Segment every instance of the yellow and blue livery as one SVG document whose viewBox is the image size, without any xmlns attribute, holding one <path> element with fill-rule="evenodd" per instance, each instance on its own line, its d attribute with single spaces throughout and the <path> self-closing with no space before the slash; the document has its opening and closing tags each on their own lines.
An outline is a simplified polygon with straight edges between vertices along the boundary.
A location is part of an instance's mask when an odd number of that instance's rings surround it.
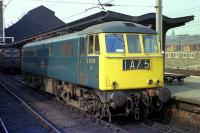
<svg viewBox="0 0 200 133">
<path fill-rule="evenodd" d="M 155 105 L 161 107 L 162 102 L 166 102 L 169 98 L 170 94 L 168 90 L 164 88 L 163 73 L 163 56 L 161 53 L 160 45 L 158 41 L 156 32 L 150 28 L 130 22 L 118 21 L 113 21 L 92 26 L 87 28 L 82 31 L 68 34 L 44 40 L 26 44 L 23 48 L 22 69 L 24 82 L 35 87 L 39 87 L 45 91 L 55 94 L 56 97 L 64 100 L 70 104 L 92 113 L 100 117 L 108 117 L 110 121 L 113 114 L 135 114 L 135 119 L 139 119 L 141 110 L 146 116 L 149 112 L 149 108 L 155 108 Z"/>
</svg>

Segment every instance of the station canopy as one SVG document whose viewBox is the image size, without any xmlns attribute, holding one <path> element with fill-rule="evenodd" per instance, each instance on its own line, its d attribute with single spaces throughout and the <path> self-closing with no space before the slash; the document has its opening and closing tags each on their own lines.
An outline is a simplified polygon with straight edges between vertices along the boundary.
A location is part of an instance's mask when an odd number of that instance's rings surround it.
<svg viewBox="0 0 200 133">
<path fill-rule="evenodd" d="M 149 27 L 155 30 L 155 26 L 156 14 L 154 13 L 149 13 L 144 15 L 138 16 L 132 16 L 116 12 L 110 11 L 102 11 L 86 17 L 85 17 L 69 23 L 67 23 L 52 29 L 49 28 L 40 32 L 38 32 L 23 38 L 12 43 L 7 44 L 6 46 L 17 47 L 21 47 L 27 43 L 33 41 L 43 39 L 60 35 L 74 32 L 83 30 L 84 29 L 90 26 L 106 22 L 115 21 L 127 21 L 141 24 Z M 194 20 L 194 16 L 187 16 L 176 18 L 170 18 L 166 16 L 163 16 L 163 40 L 165 40 L 166 32 L 170 29 L 176 27 L 182 26 L 191 21 Z M 165 42 L 163 42 L 163 48 L 165 48 Z"/>
</svg>

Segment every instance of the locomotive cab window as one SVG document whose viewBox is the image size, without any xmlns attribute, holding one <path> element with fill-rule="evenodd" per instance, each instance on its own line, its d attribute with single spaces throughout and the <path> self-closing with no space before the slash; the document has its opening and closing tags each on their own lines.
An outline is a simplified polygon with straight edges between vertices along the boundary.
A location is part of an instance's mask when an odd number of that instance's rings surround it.
<svg viewBox="0 0 200 133">
<path fill-rule="evenodd" d="M 124 51 L 124 44 L 123 35 L 121 34 L 107 34 L 106 37 L 106 45 L 107 53 L 124 53 L 125 49 Z"/>
<path fill-rule="evenodd" d="M 141 48 L 139 39 L 139 35 L 129 34 L 127 36 L 128 49 L 129 53 L 140 53 L 141 52 Z"/>
<path fill-rule="evenodd" d="M 158 50 L 158 46 L 156 36 L 152 35 L 143 35 L 143 39 L 144 51 L 146 53 L 158 53 L 159 51 Z"/>
<path fill-rule="evenodd" d="M 88 54 L 99 54 L 100 52 L 99 40 L 99 36 L 97 34 L 95 35 L 89 35 L 87 39 L 88 40 L 87 43 L 88 41 L 87 47 L 88 45 Z"/>
<path fill-rule="evenodd" d="M 95 45 L 94 43 L 95 50 L 95 54 L 99 54 L 100 52 L 99 39 L 98 35 L 95 35 Z"/>
</svg>

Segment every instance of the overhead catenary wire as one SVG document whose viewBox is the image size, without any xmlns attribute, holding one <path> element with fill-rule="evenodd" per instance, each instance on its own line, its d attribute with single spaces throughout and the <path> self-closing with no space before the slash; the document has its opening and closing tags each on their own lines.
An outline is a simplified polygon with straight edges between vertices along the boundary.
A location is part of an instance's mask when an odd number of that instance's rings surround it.
<svg viewBox="0 0 200 133">
<path fill-rule="evenodd" d="M 5 10 L 8 6 L 12 1 L 13 0 L 9 0 L 5 6 Z"/>
<path fill-rule="evenodd" d="M 97 8 L 101 9 L 103 9 L 99 7 L 99 4 L 102 4 L 99 0 L 97 1 L 100 3 L 98 4 L 97 5 L 89 8 L 87 8 L 83 11 L 77 13 L 66 18 L 64 18 L 64 20 L 69 19 L 76 16 L 80 15 L 89 11 Z M 109 3 L 114 1 L 116 0 L 111 0 L 104 3 Z M 105 8 L 104 9 L 105 11 Z"/>
<path fill-rule="evenodd" d="M 176 14 L 188 12 L 192 12 L 196 10 L 200 10 L 200 7 L 192 7 L 194 8 L 189 8 L 185 9 L 172 12 L 167 13 L 167 15 Z"/>
<path fill-rule="evenodd" d="M 170 14 L 165 14 L 168 16 L 175 17 L 188 16 L 194 15 L 192 16 L 196 17 L 199 16 L 200 12 L 200 9 L 198 10 L 185 12 L 181 12 L 174 14 L 168 15 Z"/>
<path fill-rule="evenodd" d="M 51 8 L 57 5 L 59 3 L 57 2 L 56 2 L 49 7 Z M 59 0 L 59 1 L 60 1 L 61 0 Z"/>
<path fill-rule="evenodd" d="M 66 18 L 64 18 L 64 20 L 69 19 L 76 16 L 80 15 L 87 12 L 96 8 L 98 8 L 103 9 L 97 6 L 95 7 L 91 7 L 84 10 L 75 14 L 70 16 Z"/>
<path fill-rule="evenodd" d="M 101 5 L 98 3 L 99 4 L 95 3 L 89 3 L 85 2 L 87 3 L 81 2 L 71 2 L 67 1 L 69 2 L 61 0 L 60 1 L 58 0 L 27 0 L 30 1 L 34 1 L 47 2 L 51 2 L 56 3 L 54 2 L 61 3 L 71 4 L 86 5 Z M 127 6 L 134 7 L 138 7 L 145 8 L 154 7 L 156 6 L 146 5 L 137 5 L 127 4 L 129 5 L 123 4 L 125 5 L 121 4 L 112 4 L 111 2 L 115 0 L 111 0 L 111 1 L 103 3 L 104 4 L 100 4 L 105 7 L 121 6 L 125 6 L 129 7 Z"/>
<path fill-rule="evenodd" d="M 128 4 L 130 5 L 117 4 L 106 3 L 102 5 L 109 7 L 116 6 L 120 6 L 133 7 L 138 7 L 145 8 L 143 7 L 147 8 L 152 7 L 154 8 L 156 6 L 150 6 L 140 5 L 136 5 Z"/>
<path fill-rule="evenodd" d="M 200 23 L 196 24 L 190 25 L 180 26 L 182 27 L 176 27 L 175 29 L 188 28 L 199 26 L 200 26 Z"/>
<path fill-rule="evenodd" d="M 103 5 L 100 1 L 101 0 L 98 0 L 99 4 L 102 8 L 104 11 L 105 9 Z"/>
<path fill-rule="evenodd" d="M 54 2 L 60 3 L 73 4 L 86 5 L 98 5 L 96 3 L 92 3 L 82 2 L 74 2 L 70 1 L 72 2 L 69 1 L 57 0 L 27 0 L 30 1 L 38 1 L 43 2 L 56 3 Z"/>
<path fill-rule="evenodd" d="M 193 7 L 195 8 L 190 8 L 186 9 L 173 12 L 166 14 L 168 15 L 170 14 L 175 17 L 179 16 L 192 15 L 195 17 L 194 21 L 190 22 L 183 26 L 174 28 L 174 29 L 179 30 L 185 30 L 181 32 L 184 32 L 186 30 L 192 31 L 194 34 L 196 31 L 198 35 L 199 33 L 194 29 L 199 29 L 200 25 L 200 20 L 198 16 L 199 16 L 200 11 L 200 7 Z"/>
</svg>

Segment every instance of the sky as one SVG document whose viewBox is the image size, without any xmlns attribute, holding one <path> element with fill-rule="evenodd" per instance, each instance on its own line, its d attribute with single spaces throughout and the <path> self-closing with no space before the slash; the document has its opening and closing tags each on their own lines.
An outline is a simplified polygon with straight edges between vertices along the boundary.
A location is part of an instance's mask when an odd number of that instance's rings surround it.
<svg viewBox="0 0 200 133">
<path fill-rule="evenodd" d="M 28 11 L 41 5 L 43 5 L 55 12 L 55 15 L 63 21 L 67 23 L 78 19 L 98 12 L 102 10 L 101 8 L 97 7 L 98 0 L 45 0 L 4 0 L 4 4 L 6 7 L 4 12 L 5 20 L 5 26 L 8 27 L 15 23 L 27 13 Z M 168 31 L 166 34 L 171 35 L 174 30 L 176 35 L 187 34 L 200 34 L 200 0 L 163 0 L 163 15 L 165 15 L 172 18 L 185 16 L 194 15 L 195 17 L 194 21 L 188 23 L 184 26 L 179 27 Z M 116 5 L 120 5 L 122 6 L 105 7 L 105 9 L 122 13 L 134 16 L 137 16 L 156 11 L 155 8 L 156 0 L 106 0 L 100 0 L 102 4 L 103 3 L 109 2 Z"/>
</svg>

